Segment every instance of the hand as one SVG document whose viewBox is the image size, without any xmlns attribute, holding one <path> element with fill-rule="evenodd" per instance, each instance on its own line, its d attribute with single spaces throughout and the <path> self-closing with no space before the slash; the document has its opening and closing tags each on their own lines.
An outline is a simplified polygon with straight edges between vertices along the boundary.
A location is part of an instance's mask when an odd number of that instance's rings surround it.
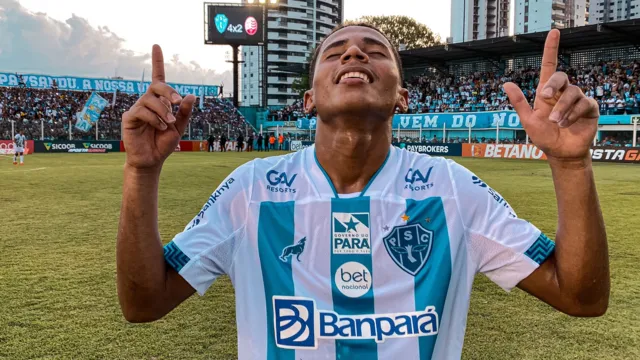
<svg viewBox="0 0 640 360">
<path fill-rule="evenodd" d="M 147 92 L 122 116 L 123 126 L 123 140 L 126 150 L 126 164 L 138 169 L 160 168 L 167 157 L 173 152 L 180 140 L 189 121 L 195 100 L 195 96 L 189 95 L 183 99 L 176 91 L 165 83 L 164 63 L 162 50 L 159 45 L 154 45 L 152 51 L 152 82 Z M 174 115 L 171 108 L 172 104 L 179 105 L 179 111 Z"/>
<path fill-rule="evenodd" d="M 597 131 L 597 123 L 599 116 L 599 105 L 594 99 L 586 97 L 578 86 L 571 85 L 565 72 L 556 72 L 560 34 L 559 30 L 553 30 L 548 33 L 544 49 L 540 78 L 533 109 L 532 110 L 520 88 L 513 83 L 505 83 L 504 89 L 512 105 L 518 114 L 522 125 L 534 144 L 547 155 L 548 159 L 567 161 L 590 159 L 589 150 Z"/>
</svg>

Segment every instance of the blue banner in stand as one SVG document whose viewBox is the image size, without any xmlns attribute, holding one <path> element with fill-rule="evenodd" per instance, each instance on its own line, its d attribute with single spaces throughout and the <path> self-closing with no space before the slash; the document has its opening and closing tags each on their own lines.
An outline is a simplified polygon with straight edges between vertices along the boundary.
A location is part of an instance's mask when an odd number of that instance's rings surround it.
<svg viewBox="0 0 640 360">
<path fill-rule="evenodd" d="M 76 113 L 76 121 L 75 128 L 79 130 L 84 132 L 88 132 L 98 121 L 102 112 L 109 102 L 96 93 L 92 93 L 81 112 Z"/>
<path fill-rule="evenodd" d="M 448 130 L 461 130 L 470 128 L 473 130 L 492 129 L 519 130 L 523 129 L 516 111 L 488 111 L 486 112 L 444 113 L 408 114 L 398 114 L 394 115 L 392 123 L 393 130 L 412 130 L 419 131 L 421 128 L 423 131 L 434 130 L 441 130 L 444 126 Z M 624 125 L 633 124 L 634 119 L 640 119 L 637 115 L 601 115 L 598 121 L 599 125 L 616 125 L 620 124 Z M 297 120 L 297 127 L 300 129 L 316 129 L 317 118 L 302 118 Z"/>
<path fill-rule="evenodd" d="M 0 87 L 23 87 L 37 89 L 48 89 L 53 87 L 54 79 L 59 90 L 83 91 L 112 92 L 116 90 L 119 92 L 131 94 L 141 94 L 145 93 L 150 85 L 150 82 L 143 83 L 139 80 L 125 80 L 101 78 L 89 78 L 66 76 L 58 76 L 27 74 L 6 73 L 0 72 Z M 219 96 L 219 87 L 215 86 L 171 83 L 167 83 L 172 87 L 180 94 L 184 96 L 191 94 L 198 96 L 204 94 L 206 96 Z"/>
<path fill-rule="evenodd" d="M 420 130 L 441 129 L 446 126 L 447 129 L 467 129 L 470 127 L 473 129 L 494 129 L 497 127 L 507 129 L 522 129 L 519 117 L 515 111 L 494 111 L 490 112 L 460 113 L 439 113 L 417 114 L 400 114 L 394 115 L 392 127 L 395 131 L 398 127 L 402 130 Z"/>
<path fill-rule="evenodd" d="M 314 118 L 302 118 L 298 119 L 296 125 L 298 129 L 307 129 L 316 130 L 317 120 L 314 116 Z"/>
</svg>

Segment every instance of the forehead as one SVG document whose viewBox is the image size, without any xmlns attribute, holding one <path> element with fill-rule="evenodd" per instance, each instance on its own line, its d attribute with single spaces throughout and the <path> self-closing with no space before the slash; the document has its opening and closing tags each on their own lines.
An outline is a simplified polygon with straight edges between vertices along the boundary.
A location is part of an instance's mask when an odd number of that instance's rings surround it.
<svg viewBox="0 0 640 360">
<path fill-rule="evenodd" d="M 361 26 L 349 26 L 341 29 L 328 36 L 323 43 L 321 50 L 321 53 L 329 45 L 335 42 L 345 41 L 349 41 L 356 42 L 361 40 L 365 38 L 371 38 L 377 40 L 381 42 L 390 48 L 391 45 L 384 35 L 377 31 L 373 29 L 367 27 Z"/>
</svg>

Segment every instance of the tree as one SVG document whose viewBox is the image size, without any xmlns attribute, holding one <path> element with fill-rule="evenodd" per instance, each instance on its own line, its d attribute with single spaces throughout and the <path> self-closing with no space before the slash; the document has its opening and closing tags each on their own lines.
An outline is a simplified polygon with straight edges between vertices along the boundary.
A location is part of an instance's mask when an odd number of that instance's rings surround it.
<svg viewBox="0 0 640 360">
<path fill-rule="evenodd" d="M 401 46 L 403 50 L 441 45 L 442 43 L 440 36 L 436 34 L 427 26 L 418 22 L 414 19 L 407 16 L 365 16 L 349 23 L 366 23 L 376 27 L 382 31 L 389 39 L 394 47 L 400 50 Z"/>
<path fill-rule="evenodd" d="M 303 98 L 306 91 L 310 89 L 309 81 L 309 77 L 308 73 L 304 73 L 299 77 L 294 80 L 291 85 L 292 91 L 299 94 L 300 98 Z"/>
<path fill-rule="evenodd" d="M 293 92 L 299 93 L 300 98 L 303 98 L 306 91 L 310 89 L 308 69 L 312 57 L 316 47 L 312 46 L 309 53 L 307 55 L 306 63 L 308 67 L 305 67 L 306 71 L 293 81 L 291 87 Z"/>
</svg>

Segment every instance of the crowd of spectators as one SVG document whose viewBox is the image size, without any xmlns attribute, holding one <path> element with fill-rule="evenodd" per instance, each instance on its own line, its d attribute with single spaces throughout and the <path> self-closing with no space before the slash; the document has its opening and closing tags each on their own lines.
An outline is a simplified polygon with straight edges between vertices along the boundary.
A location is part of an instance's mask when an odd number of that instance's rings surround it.
<svg viewBox="0 0 640 360">
<path fill-rule="evenodd" d="M 429 72 L 410 79 L 405 84 L 409 91 L 409 113 L 472 112 L 506 110 L 513 110 L 501 85 L 507 82 L 513 82 L 520 86 L 528 100 L 533 104 L 539 77 L 539 70 L 529 67 L 507 72 L 503 74 L 487 72 L 478 72 L 464 76 L 455 76 Z M 567 72 L 571 83 L 580 87 L 586 95 L 596 99 L 600 105 L 602 115 L 640 114 L 640 87 L 638 83 L 640 75 L 640 62 L 636 60 L 617 60 L 615 61 L 604 61 L 584 66 L 578 69 L 561 65 L 558 70 Z M 269 115 L 269 120 L 296 120 L 304 115 L 302 100 L 281 109 L 272 110 Z"/>
<path fill-rule="evenodd" d="M 84 133 L 74 128 L 75 120 L 75 114 L 81 110 L 90 96 L 90 92 L 64 91 L 55 89 L 34 89 L 23 87 L 0 87 L 0 139 L 11 139 L 12 119 L 14 123 L 14 131 L 24 130 L 27 139 L 40 139 L 43 132 L 46 140 L 67 140 L 71 123 L 73 139 L 95 139 L 95 133 L 93 129 L 88 133 Z M 243 116 L 233 105 L 231 101 L 225 99 L 211 98 L 205 98 L 201 109 L 199 100 L 195 104 L 191 121 L 191 139 L 206 139 L 209 133 L 235 132 L 246 129 L 251 133 L 251 128 L 246 124 Z M 113 93 L 98 93 L 104 98 L 108 100 L 110 104 L 102 111 L 98 125 L 99 140 L 121 140 L 121 116 L 138 100 L 139 95 L 117 93 L 115 103 L 113 103 Z M 184 134 L 187 139 L 189 134 Z"/>
<path fill-rule="evenodd" d="M 507 82 L 513 82 L 520 86 L 530 103 L 535 99 L 540 70 L 528 67 L 501 74 L 484 72 L 478 72 L 464 76 L 454 76 L 430 73 L 410 79 L 407 86 L 410 91 L 409 113 L 444 112 L 467 112 L 501 110 L 513 110 L 501 85 Z M 640 114 L 640 88 L 638 84 L 640 73 L 640 62 L 627 60 L 628 61 L 617 60 L 586 65 L 578 69 L 561 65 L 558 70 L 566 72 L 571 83 L 581 88 L 586 95 L 597 100 L 601 108 L 602 115 Z"/>
</svg>

